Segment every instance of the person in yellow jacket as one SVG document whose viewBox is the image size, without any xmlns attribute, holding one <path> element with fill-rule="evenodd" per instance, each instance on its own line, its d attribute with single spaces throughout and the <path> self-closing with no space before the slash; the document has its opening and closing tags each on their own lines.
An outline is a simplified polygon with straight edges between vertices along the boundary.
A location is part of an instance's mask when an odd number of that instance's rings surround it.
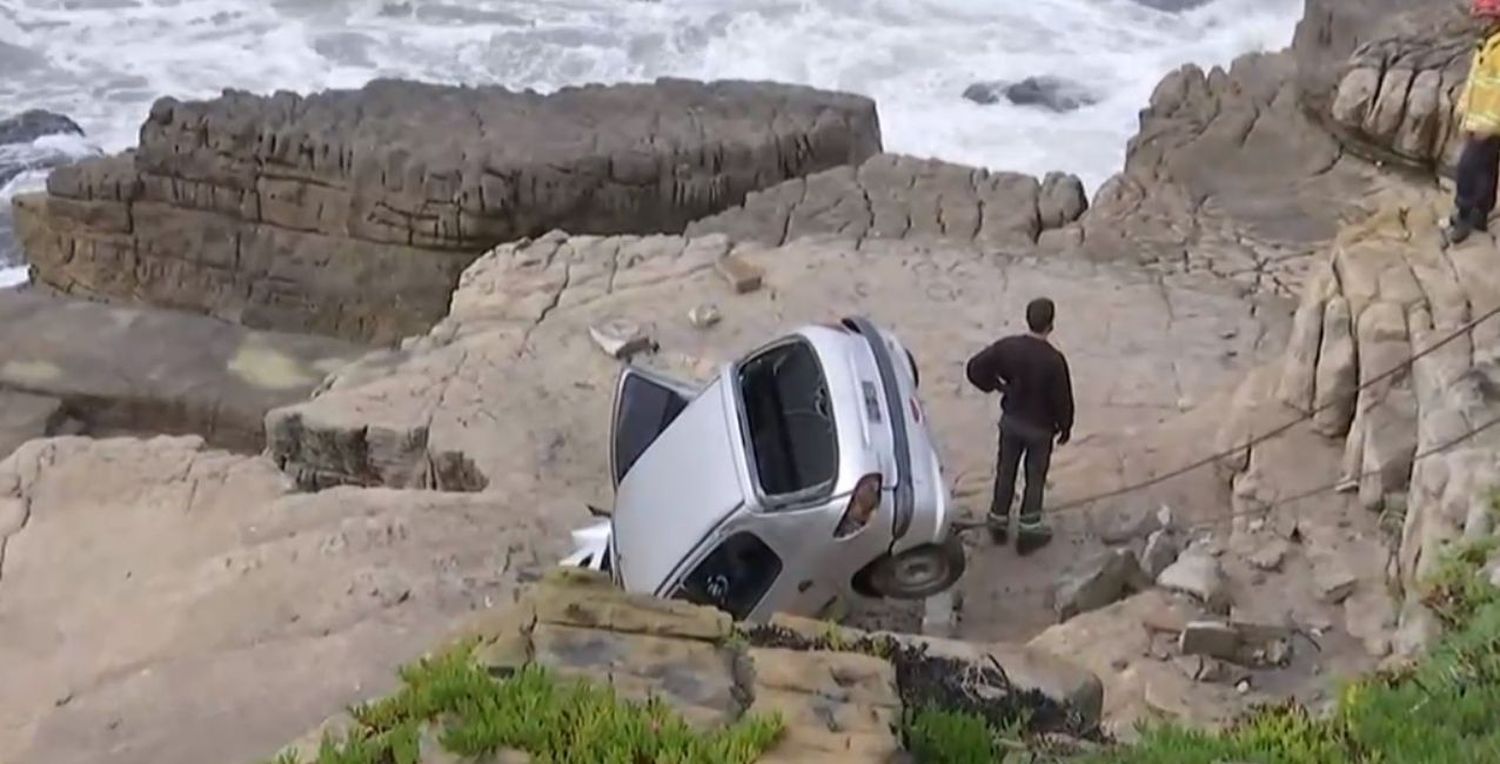
<svg viewBox="0 0 1500 764">
<path fill-rule="evenodd" d="M 1461 128 L 1465 134 L 1465 143 L 1456 167 L 1455 207 L 1447 230 L 1449 242 L 1457 244 L 1468 238 L 1474 230 L 1488 231 L 1488 219 L 1496 204 L 1497 181 L 1500 177 L 1500 3 L 1479 1 L 1473 5 L 1473 15 L 1489 22 L 1476 48 L 1468 77 L 1458 104 L 1458 111 L 1462 118 Z"/>
</svg>

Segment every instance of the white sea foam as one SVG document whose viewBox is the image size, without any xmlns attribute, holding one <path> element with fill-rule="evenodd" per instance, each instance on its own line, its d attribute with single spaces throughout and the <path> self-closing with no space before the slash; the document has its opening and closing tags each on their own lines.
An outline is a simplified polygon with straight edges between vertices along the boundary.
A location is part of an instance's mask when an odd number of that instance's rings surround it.
<svg viewBox="0 0 1500 764">
<path fill-rule="evenodd" d="M 1137 115 L 1160 76 L 1182 63 L 1223 64 L 1242 51 L 1285 46 L 1302 6 L 1301 0 L 1217 0 L 1181 14 L 1161 13 L 1129 0 L 447 0 L 76 0 L 6 0 L 0 3 L 0 40 L 40 56 L 0 83 L 0 103 L 52 109 L 72 116 L 109 150 L 132 146 L 151 100 L 162 94 L 201 99 L 230 86 L 259 92 L 358 86 L 376 75 L 547 89 L 588 81 L 642 80 L 662 75 L 775 79 L 857 91 L 877 98 L 887 149 L 1034 174 L 1057 168 L 1077 172 L 1093 188 L 1118 167 Z M 975 80 L 1015 80 L 1039 73 L 1080 79 L 1105 97 L 1099 104 L 1064 116 L 1002 104 L 979 107 L 959 96 Z"/>
</svg>

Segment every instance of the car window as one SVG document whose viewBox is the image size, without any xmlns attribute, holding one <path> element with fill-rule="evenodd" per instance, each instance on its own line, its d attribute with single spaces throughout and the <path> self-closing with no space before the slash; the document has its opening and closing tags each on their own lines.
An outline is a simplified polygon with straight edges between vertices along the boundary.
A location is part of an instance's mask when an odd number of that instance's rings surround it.
<svg viewBox="0 0 1500 764">
<path fill-rule="evenodd" d="M 782 570 L 782 562 L 772 549 L 756 536 L 748 532 L 740 532 L 730 537 L 700 562 L 685 579 L 674 596 L 696 604 L 715 607 L 728 613 L 737 621 L 746 618 L 770 589 Z"/>
<path fill-rule="evenodd" d="M 627 370 L 619 390 L 614 428 L 614 480 L 618 483 L 646 450 L 683 410 L 689 401 L 669 387 L 638 372 Z"/>
<path fill-rule="evenodd" d="M 770 497 L 785 496 L 831 485 L 836 475 L 837 461 L 837 441 L 827 384 L 815 353 L 806 342 L 796 341 L 770 348 L 742 363 L 738 375 L 739 392 L 744 406 L 747 444 L 762 493 Z"/>
</svg>

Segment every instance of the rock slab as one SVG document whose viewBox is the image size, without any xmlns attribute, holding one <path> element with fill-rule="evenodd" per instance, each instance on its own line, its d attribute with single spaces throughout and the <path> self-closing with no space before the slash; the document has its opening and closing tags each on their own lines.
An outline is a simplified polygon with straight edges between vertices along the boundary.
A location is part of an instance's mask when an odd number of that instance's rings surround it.
<svg viewBox="0 0 1500 764">
<path fill-rule="evenodd" d="M 680 232 L 690 221 L 740 203 L 748 192 L 831 167 L 856 164 L 881 150 L 875 104 L 866 98 L 794 86 L 732 81 L 705 83 L 663 78 L 655 83 L 565 88 L 549 95 L 377 79 L 359 90 L 263 97 L 233 90 L 203 103 L 160 99 L 142 128 L 140 149 L 58 170 L 49 178 L 47 194 L 18 197 L 15 203 L 18 235 L 40 283 L 79 296 L 137 301 L 209 313 L 259 328 L 310 331 L 379 343 L 422 332 L 441 318 L 459 274 L 475 257 L 495 245 L 561 228 L 582 234 Z"/>
</svg>

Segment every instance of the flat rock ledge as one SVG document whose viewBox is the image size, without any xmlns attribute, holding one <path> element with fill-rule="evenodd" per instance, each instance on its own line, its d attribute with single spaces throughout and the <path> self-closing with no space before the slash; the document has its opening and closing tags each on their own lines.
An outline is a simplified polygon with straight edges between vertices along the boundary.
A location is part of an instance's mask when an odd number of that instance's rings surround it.
<svg viewBox="0 0 1500 764">
<path fill-rule="evenodd" d="M 494 245 L 558 228 L 581 234 L 680 232 L 689 222 L 742 202 L 748 192 L 834 166 L 858 163 L 881 150 L 876 105 L 867 98 L 788 85 L 733 81 L 707 83 L 665 79 L 653 83 L 566 88 L 550 95 L 379 80 L 359 90 L 265 96 L 233 91 L 204 102 L 158 101 L 142 128 L 140 149 L 58 170 L 49 178 L 47 194 L 18 197 L 15 204 L 17 231 L 38 282 L 70 294 L 133 301 L 210 313 L 257 328 L 310 331 L 377 343 L 424 331 L 441 317 L 461 269 Z"/>
<path fill-rule="evenodd" d="M 368 348 L 328 337 L 251 330 L 201 315 L 160 309 L 119 307 L 28 292 L 0 291 L 0 459 L 30 438 L 59 434 L 171 433 L 200 435 L 216 447 L 254 453 L 264 448 L 264 418 L 267 411 L 307 399 L 327 375 L 366 353 Z"/>
</svg>

